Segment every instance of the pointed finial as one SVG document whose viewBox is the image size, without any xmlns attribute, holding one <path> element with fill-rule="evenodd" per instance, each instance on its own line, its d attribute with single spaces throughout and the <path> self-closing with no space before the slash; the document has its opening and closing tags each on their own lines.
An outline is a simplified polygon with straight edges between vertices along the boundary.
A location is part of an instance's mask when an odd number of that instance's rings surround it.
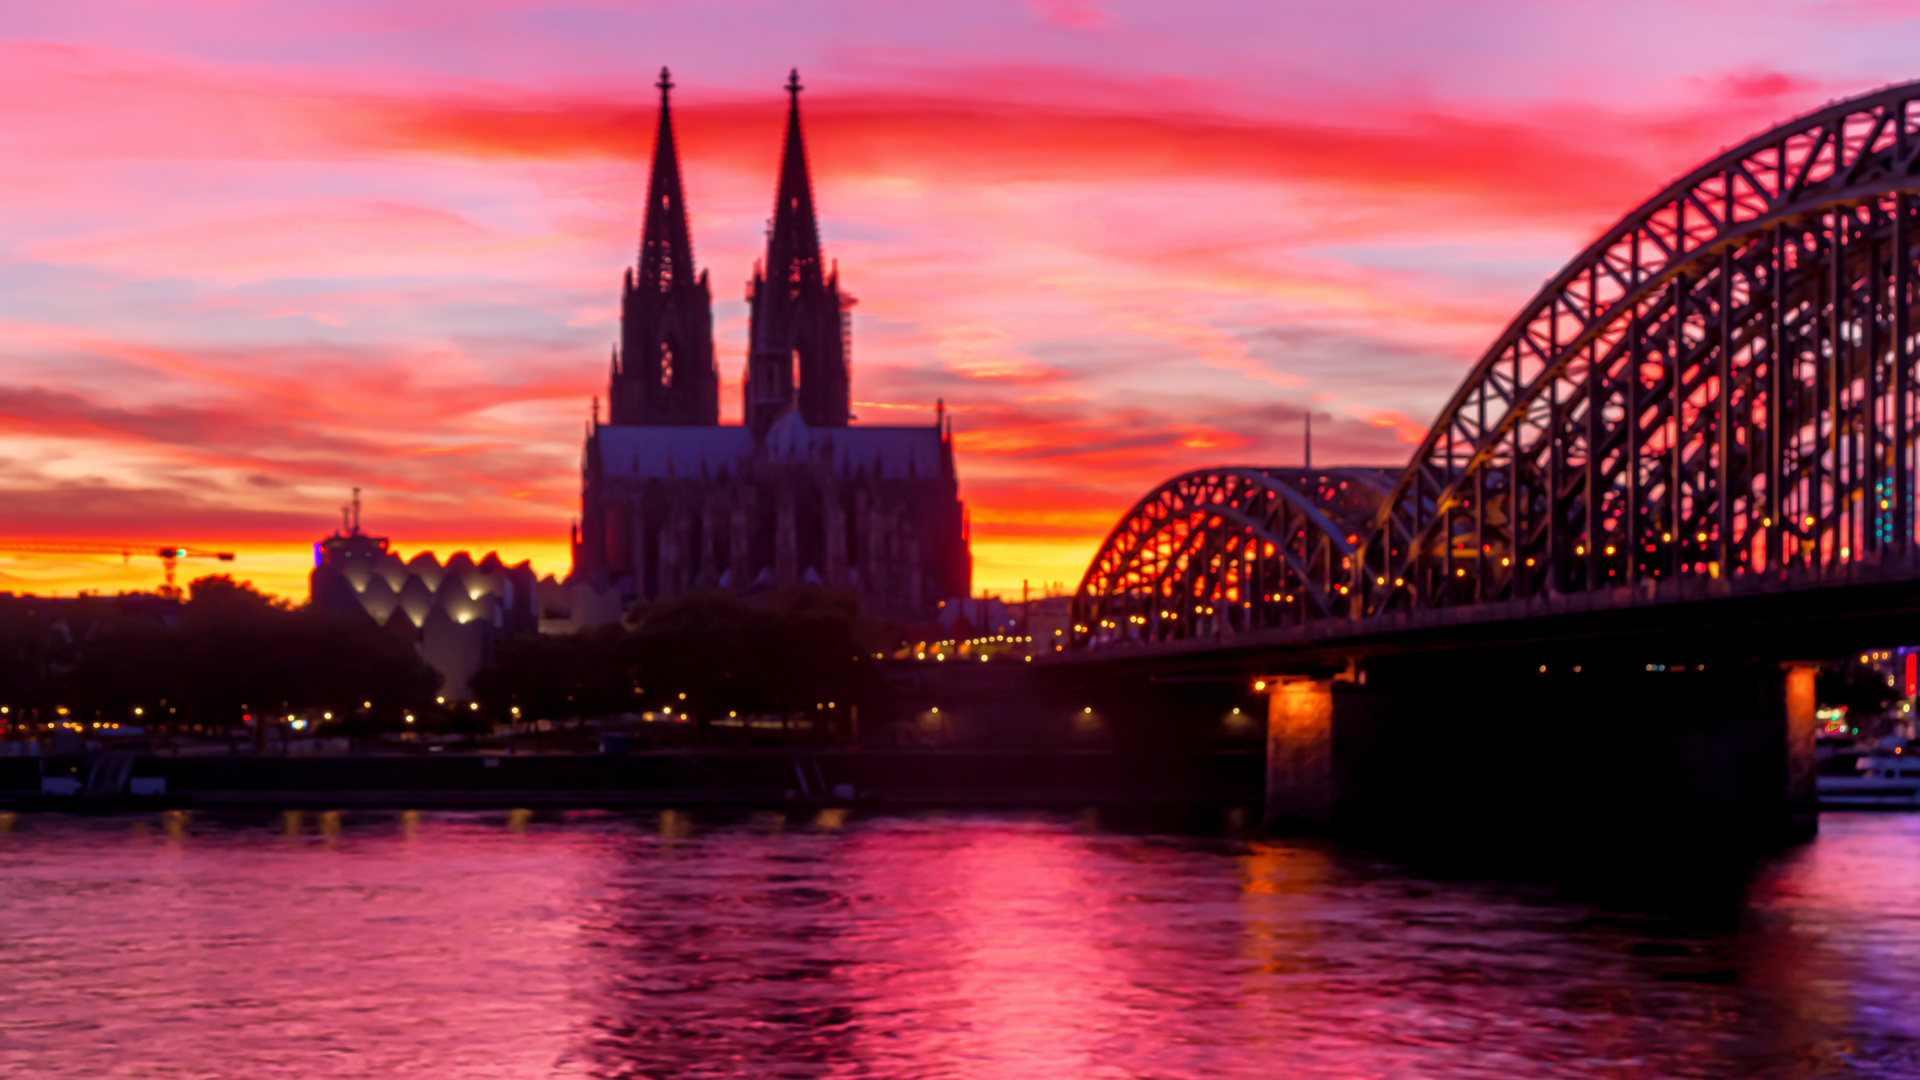
<svg viewBox="0 0 1920 1080">
<path fill-rule="evenodd" d="M 669 68 L 663 66 L 657 86 L 661 92 L 662 104 L 666 102 L 670 91 L 674 85 L 670 78 Z"/>
<path fill-rule="evenodd" d="M 798 95 L 803 88 L 797 72 L 797 68 L 790 70 L 790 77 L 786 87 L 791 97 L 793 105 L 796 109 Z"/>
</svg>

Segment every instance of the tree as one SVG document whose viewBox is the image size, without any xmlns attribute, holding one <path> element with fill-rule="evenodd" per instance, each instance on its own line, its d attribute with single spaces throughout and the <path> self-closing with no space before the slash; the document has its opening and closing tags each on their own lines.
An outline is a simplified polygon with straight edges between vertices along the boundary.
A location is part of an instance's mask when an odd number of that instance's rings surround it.
<svg viewBox="0 0 1920 1080">
<path fill-rule="evenodd" d="M 557 718 L 666 708 L 687 712 L 702 723 L 729 714 L 784 714 L 809 711 L 828 702 L 845 707 L 866 698 L 877 667 L 867 658 L 889 645 L 899 629 L 865 617 L 854 594 L 803 586 L 747 601 L 728 593 L 695 593 L 639 606 L 624 623 L 562 637 L 514 637 L 501 642 L 489 666 L 473 682 L 480 699 L 494 715 L 508 715 L 516 705 L 526 718 Z"/>
<path fill-rule="evenodd" d="M 568 635 L 516 635 L 500 641 L 487 665 L 471 682 L 477 699 L 493 715 L 510 716 L 517 706 L 525 718 L 563 718 L 631 710 L 637 705 L 630 673 L 621 654 L 620 642 L 625 636 L 625 629 L 617 624 Z"/>
<path fill-rule="evenodd" d="M 409 643 L 393 638 L 360 613 L 338 614 L 273 598 L 222 574 L 192 581 L 187 602 L 146 594 L 78 598 L 0 597 L 0 701 L 11 709 L 38 708 L 44 721 L 60 706 L 74 718 L 129 722 L 138 707 L 144 722 L 234 725 L 247 711 L 266 718 L 294 710 L 330 710 L 344 724 L 365 729 L 398 724 L 402 713 L 431 699 L 438 680 Z"/>
</svg>

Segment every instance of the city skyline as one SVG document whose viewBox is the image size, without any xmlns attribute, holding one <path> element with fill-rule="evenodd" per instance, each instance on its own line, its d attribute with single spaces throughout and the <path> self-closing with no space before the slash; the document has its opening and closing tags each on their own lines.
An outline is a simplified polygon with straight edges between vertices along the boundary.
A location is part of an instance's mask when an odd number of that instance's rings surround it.
<svg viewBox="0 0 1920 1080">
<path fill-rule="evenodd" d="M 143 3 L 0 16 L 0 108 L 15 155 L 0 173 L 12 196 L 1 213 L 0 397 L 10 536 L 191 544 L 238 552 L 232 572 L 285 596 L 303 595 L 312 542 L 335 526 L 350 486 L 366 488 L 369 526 L 406 552 L 496 551 L 564 576 L 581 434 L 618 330 L 618 276 L 637 244 L 660 65 L 669 65 L 699 265 L 712 271 L 724 422 L 738 423 L 748 279 L 772 198 L 788 67 L 801 68 L 823 233 L 855 297 L 854 407 L 864 423 L 930 422 L 937 398 L 954 413 L 963 495 L 972 509 L 976 585 L 1001 592 L 1076 580 L 1104 533 L 1135 498 L 1176 471 L 1215 461 L 1296 465 L 1303 408 L 1316 412 L 1317 462 L 1398 465 L 1470 363 L 1550 272 L 1669 176 L 1772 123 L 1907 73 L 1882 29 L 1902 8 L 1864 4 L 1750 13 L 1740 41 L 1621 62 L 1598 14 L 1533 13 L 1526 50 L 1480 50 L 1511 6 L 1475 5 L 1441 28 L 1431 15 L 1364 6 L 1339 14 L 1219 5 L 1175 20 L 1150 8 L 1073 2 L 946 9 L 905 21 L 859 5 L 821 6 L 814 25 L 766 24 L 717 49 L 718 12 L 497 4 L 453 14 L 305 4 L 191 6 L 176 20 Z M 158 563 L 0 558 L 0 591 L 152 587 Z M 1727 9 L 1697 4 L 1662 17 L 1704 29 Z"/>
</svg>

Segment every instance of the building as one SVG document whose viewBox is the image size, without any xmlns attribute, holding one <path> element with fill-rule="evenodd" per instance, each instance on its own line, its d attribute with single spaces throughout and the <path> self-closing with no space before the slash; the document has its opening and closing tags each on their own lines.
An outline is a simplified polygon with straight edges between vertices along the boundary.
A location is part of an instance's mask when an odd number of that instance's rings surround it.
<svg viewBox="0 0 1920 1080">
<path fill-rule="evenodd" d="M 310 602 L 329 611 L 363 612 L 387 631 L 413 644 L 423 660 L 442 676 L 441 696 L 456 703 L 471 700 L 470 679 L 482 668 L 500 635 L 536 631 L 540 620 L 540 584 L 528 561 L 509 566 L 491 552 L 476 562 L 465 552 L 457 552 L 443 564 L 432 553 L 421 553 L 406 561 L 389 549 L 387 538 L 366 535 L 360 527 L 357 488 L 352 513 L 341 529 L 315 545 L 315 565 L 310 575 Z"/>
<path fill-rule="evenodd" d="M 797 72 L 788 82 L 790 105 L 775 206 L 764 261 L 755 267 L 748 286 L 750 321 L 740 426 L 719 425 L 719 380 L 713 349 L 711 297 L 706 271 L 696 271 L 670 111 L 670 81 L 663 70 L 659 119 L 637 266 L 624 275 L 621 336 L 610 373 L 608 423 L 600 423 L 598 404 L 583 452 L 581 515 L 573 537 L 573 583 L 618 595 L 622 606 L 706 589 L 747 593 L 809 583 L 855 590 L 868 611 L 910 620 L 930 618 L 939 597 L 970 595 L 972 575 L 964 508 L 959 499 L 950 423 L 939 406 L 927 426 L 855 425 L 851 406 L 849 298 L 822 252 L 801 121 Z"/>
<path fill-rule="evenodd" d="M 1067 646 L 1072 623 L 1072 594 L 1032 598 L 1022 606 L 1022 634 L 1027 638 L 1028 652 L 1034 655 L 1063 653 Z"/>
</svg>

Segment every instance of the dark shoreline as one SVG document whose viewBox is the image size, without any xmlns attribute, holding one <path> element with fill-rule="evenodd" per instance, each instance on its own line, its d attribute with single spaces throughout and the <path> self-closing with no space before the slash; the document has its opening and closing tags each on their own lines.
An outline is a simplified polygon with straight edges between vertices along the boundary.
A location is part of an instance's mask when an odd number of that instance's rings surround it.
<svg viewBox="0 0 1920 1080">
<path fill-rule="evenodd" d="M 0 808 L 90 812 L 232 807 L 478 809 L 493 808 L 656 808 L 693 805 L 832 806 L 891 808 L 1067 808 L 1097 805 L 1209 809 L 1260 805 L 1265 757 L 1257 751 L 1229 751 L 1172 757 L 1107 751 L 717 749 L 652 751 L 596 755 L 511 755 L 454 752 L 396 755 L 137 757 L 131 775 L 166 780 L 163 795 L 53 795 L 39 791 L 39 759 L 0 759 Z"/>
</svg>

